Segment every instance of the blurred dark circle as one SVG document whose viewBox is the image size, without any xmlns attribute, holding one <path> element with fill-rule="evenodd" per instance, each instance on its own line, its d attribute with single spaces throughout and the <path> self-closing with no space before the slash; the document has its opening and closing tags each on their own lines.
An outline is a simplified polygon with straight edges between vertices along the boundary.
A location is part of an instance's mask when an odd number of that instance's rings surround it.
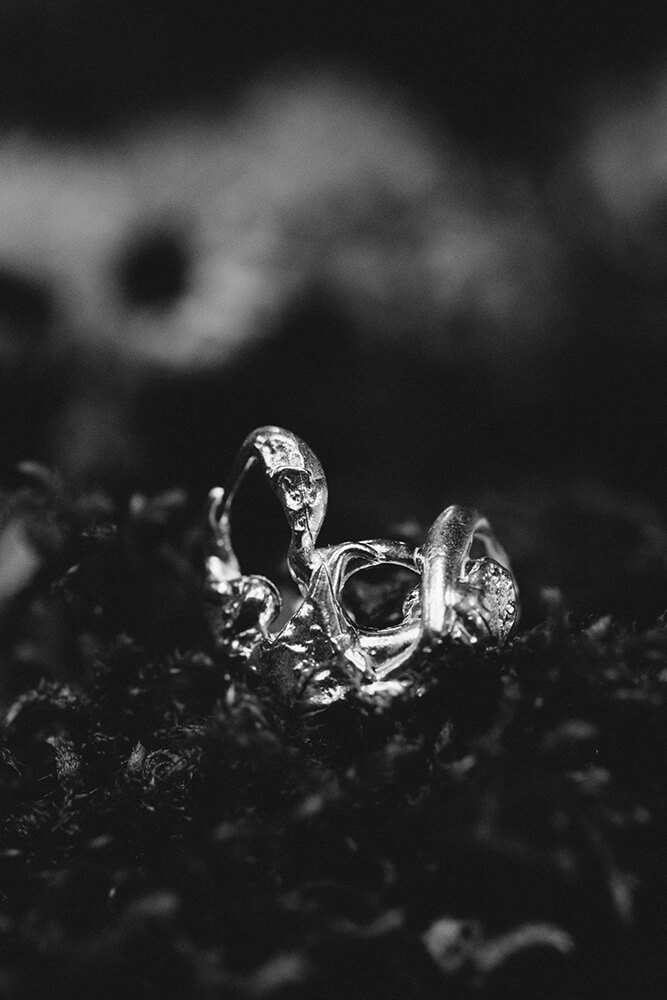
<svg viewBox="0 0 667 1000">
<path fill-rule="evenodd" d="M 180 234 L 162 229 L 148 229 L 135 236 L 128 246 L 117 267 L 117 278 L 124 298 L 131 305 L 149 307 L 168 306 L 187 291 L 191 263 L 189 252 L 184 239 Z"/>
<path fill-rule="evenodd" d="M 5 268 L 0 268 L 0 322 L 3 326 L 7 324 L 21 329 L 42 330 L 53 317 L 53 302 L 49 291 L 39 281 Z"/>
</svg>

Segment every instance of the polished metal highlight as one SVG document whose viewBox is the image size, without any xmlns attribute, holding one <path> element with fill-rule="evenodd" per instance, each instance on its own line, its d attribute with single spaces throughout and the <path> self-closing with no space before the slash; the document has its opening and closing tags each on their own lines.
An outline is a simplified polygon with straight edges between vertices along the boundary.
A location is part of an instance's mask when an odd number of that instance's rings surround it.
<svg viewBox="0 0 667 1000">
<path fill-rule="evenodd" d="M 400 541 L 376 539 L 317 548 L 316 542 L 327 510 L 327 484 L 321 464 L 310 448 L 293 433 L 273 425 L 256 429 L 245 439 L 224 490 L 216 487 L 210 494 L 209 517 L 215 540 L 215 552 L 207 559 L 207 594 L 217 639 L 251 668 L 271 672 L 283 689 L 309 706 L 324 706 L 355 689 L 378 695 L 397 695 L 413 682 L 410 670 L 417 656 L 450 640 L 470 645 L 500 645 L 507 640 L 516 626 L 519 610 L 517 589 L 507 555 L 496 539 L 487 520 L 470 507 L 451 505 L 432 524 L 423 546 L 414 549 Z M 257 462 L 284 510 L 291 532 L 288 567 L 304 599 L 280 631 L 270 631 L 281 611 L 281 597 L 276 587 L 262 575 L 243 576 L 231 540 L 231 506 L 244 475 Z M 401 565 L 421 577 L 404 602 L 401 623 L 381 629 L 362 628 L 354 622 L 342 603 L 343 588 L 351 576 L 379 564 Z M 471 551 L 477 543 L 484 553 L 473 558 Z"/>
</svg>

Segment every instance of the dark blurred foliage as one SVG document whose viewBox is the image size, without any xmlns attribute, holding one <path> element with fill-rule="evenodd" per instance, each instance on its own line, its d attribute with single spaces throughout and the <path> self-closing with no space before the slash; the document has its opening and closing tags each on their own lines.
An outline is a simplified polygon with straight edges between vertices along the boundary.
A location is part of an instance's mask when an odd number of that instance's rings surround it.
<svg viewBox="0 0 667 1000">
<path fill-rule="evenodd" d="M 62 0 L 45 8 L 35 0 L 23 0 L 3 6 L 0 16 L 3 57 L 0 63 L 0 110 L 7 121 L 33 121 L 49 128 L 98 129 L 133 111 L 206 97 L 231 95 L 260 72 L 278 63 L 333 61 L 413 89 L 463 137 L 508 153 L 545 151 L 553 144 L 555 122 L 577 83 L 598 74 L 611 75 L 645 66 L 663 55 L 667 36 L 667 15 L 659 4 L 648 2 L 513 0 L 504 4 L 447 0 L 441 3 L 361 2 L 251 0 L 246 3 L 221 4 L 212 0 L 178 0 L 167 5 L 156 0 L 95 0 Z"/>
<path fill-rule="evenodd" d="M 435 361 L 404 344 L 368 342 L 343 309 L 316 286 L 288 307 L 267 341 L 251 345 L 232 364 L 204 372 L 155 373 L 136 387 L 133 371 L 114 358 L 62 346 L 63 319 L 46 278 L 7 269 L 0 274 L 0 320 L 13 356 L 2 363 L 0 397 L 3 467 L 27 457 L 58 462 L 73 425 L 94 427 L 76 469 L 70 458 L 67 473 L 123 491 L 183 484 L 200 496 L 226 470 L 244 433 L 263 422 L 281 422 L 311 441 L 344 502 L 374 511 L 390 495 L 396 517 L 432 513 L 446 499 L 475 499 L 490 486 L 502 490 L 520 479 L 540 477 L 544 482 L 588 478 L 665 503 L 665 478 L 658 469 L 666 445 L 663 394 L 667 365 L 667 340 L 646 332 L 645 302 L 663 291 L 648 288 L 627 268 L 570 231 L 566 251 L 568 314 L 555 335 L 558 347 L 522 366 L 510 354 L 488 365 L 484 351 Z M 84 137 L 146 113 L 234 100 L 262 71 L 326 63 L 406 92 L 489 162 L 519 162 L 540 186 L 554 153 L 568 146 L 568 125 L 584 86 L 659 64 L 667 48 L 667 14 L 654 3 L 472 3 L 455 0 L 440 4 L 358 3 L 172 3 L 63 0 L 47 7 L 24 0 L 0 9 L 0 117 L 7 126 Z M 118 293 L 130 306 L 158 313 L 187 291 L 191 263 L 187 241 L 175 231 L 148 225 L 131 237 L 112 277 Z M 453 341 L 471 337 L 470 320 L 462 315 L 460 334 L 451 323 L 446 335 Z"/>
</svg>

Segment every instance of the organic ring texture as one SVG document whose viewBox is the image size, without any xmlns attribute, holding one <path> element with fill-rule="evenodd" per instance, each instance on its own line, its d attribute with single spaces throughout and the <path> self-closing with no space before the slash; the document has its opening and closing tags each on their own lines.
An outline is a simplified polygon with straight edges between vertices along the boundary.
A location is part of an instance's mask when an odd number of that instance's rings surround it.
<svg viewBox="0 0 667 1000">
<path fill-rule="evenodd" d="M 215 552 L 207 559 L 207 594 L 217 639 L 251 666 L 266 663 L 285 687 L 313 707 L 329 704 L 353 688 L 387 694 L 401 693 L 410 682 L 409 668 L 415 656 L 450 640 L 468 645 L 502 645 L 517 625 L 519 609 L 517 588 L 506 553 L 495 537 L 487 520 L 470 506 L 450 505 L 435 519 L 422 546 L 412 548 L 402 541 L 379 539 L 346 542 L 317 548 L 317 539 L 326 514 L 328 491 L 322 465 L 309 447 L 290 431 L 272 425 L 255 429 L 242 444 L 225 487 L 211 490 L 209 516 L 215 539 Z M 291 534 L 288 555 L 288 568 L 304 599 L 280 631 L 270 631 L 282 608 L 279 590 L 264 576 L 243 574 L 233 548 L 231 534 L 231 506 L 243 477 L 251 466 L 257 463 L 285 512 Z M 419 581 L 404 600 L 400 623 L 377 629 L 359 627 L 344 606 L 341 595 L 348 580 L 362 570 L 386 564 L 404 567 L 418 575 Z M 473 544 L 478 543 L 485 554 L 471 558 Z"/>
</svg>

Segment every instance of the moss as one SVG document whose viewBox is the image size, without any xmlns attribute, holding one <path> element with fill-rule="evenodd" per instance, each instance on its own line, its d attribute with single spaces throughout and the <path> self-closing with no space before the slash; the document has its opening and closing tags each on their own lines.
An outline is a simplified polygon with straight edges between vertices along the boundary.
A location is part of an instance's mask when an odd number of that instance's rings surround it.
<svg viewBox="0 0 667 1000">
<path fill-rule="evenodd" d="M 528 626 L 502 652 L 449 648 L 415 668 L 424 684 L 383 707 L 360 693 L 313 715 L 276 696 L 269 678 L 243 673 L 216 648 L 202 609 L 203 521 L 178 492 L 116 510 L 106 497 L 70 495 L 64 486 L 32 470 L 27 484 L 2 496 L 2 530 L 21 524 L 21 544 L 33 555 L 31 575 L 3 601 L 0 649 L 2 836 L 0 846 L 0 980 L 3 996 L 13 997 L 332 997 L 571 997 L 658 996 L 667 989 L 667 962 L 662 944 L 667 926 L 667 706 L 667 626 L 662 617 L 637 627 L 632 621 L 635 593 L 652 592 L 664 568 L 655 554 L 638 559 L 637 511 L 604 499 L 609 536 L 617 540 L 614 591 L 605 581 L 610 559 L 591 562 L 591 575 L 562 571 L 561 590 L 548 590 L 557 550 L 561 568 L 573 560 L 592 501 L 570 501 L 575 541 L 568 541 L 561 519 L 545 514 L 517 557 L 531 590 Z M 616 601 L 624 578 L 637 584 L 626 617 L 585 614 L 587 594 L 596 592 L 596 576 Z M 353 594 L 356 611 L 377 616 L 383 591 Z M 387 582 L 388 607 L 396 596 Z"/>
</svg>

